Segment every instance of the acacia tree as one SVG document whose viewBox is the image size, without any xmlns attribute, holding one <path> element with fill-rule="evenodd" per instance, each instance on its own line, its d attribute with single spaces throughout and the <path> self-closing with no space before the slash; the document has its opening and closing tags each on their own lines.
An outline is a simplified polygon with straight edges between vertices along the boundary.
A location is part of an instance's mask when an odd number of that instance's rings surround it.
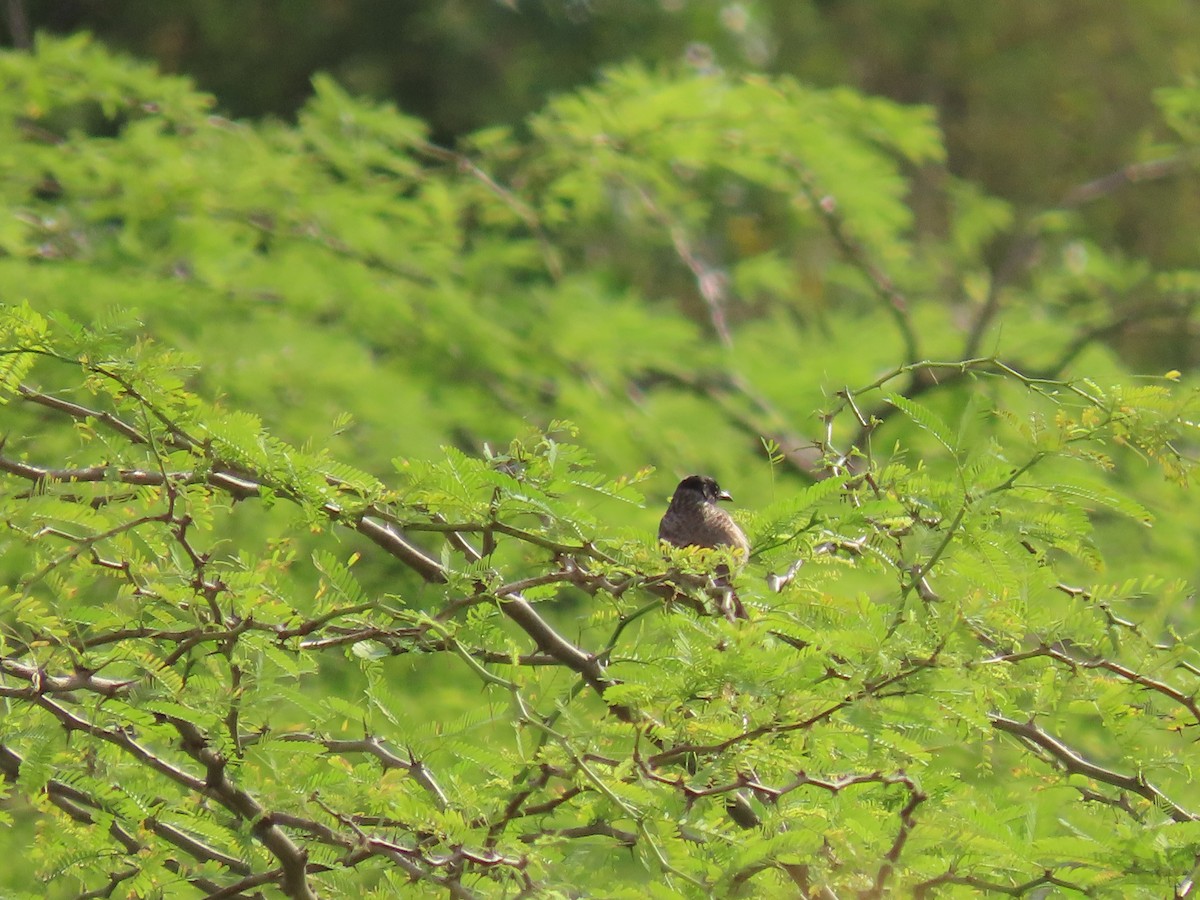
<svg viewBox="0 0 1200 900">
<path fill-rule="evenodd" d="M 1180 174 L 1199 100 L 1186 90 L 1163 96 L 1182 143 L 1030 220 L 944 175 L 945 233 L 914 230 L 904 167 L 940 167 L 939 139 L 925 112 L 790 83 L 618 70 L 594 89 L 557 100 L 520 135 L 487 131 L 461 153 L 427 143 L 419 124 L 323 82 L 297 126 L 235 124 L 208 117 L 206 97 L 76 40 L 2 58 L 6 197 L 19 212 L 0 235 L 3 554 L 0 756 L 17 889 L 88 895 L 327 896 L 421 892 L 436 896 L 914 894 L 1059 891 L 1190 896 L 1200 848 L 1189 729 L 1200 722 L 1182 494 L 1198 401 L 1176 373 L 1135 381 L 1097 343 L 1126 324 L 1112 294 L 1157 290 L 1156 314 L 1186 324 L 1194 276 L 1152 272 L 1089 243 L 1069 209 L 1139 176 Z M 750 621 L 715 616 L 706 575 L 720 558 L 656 547 L 652 526 L 681 466 L 777 483 L 741 516 L 756 551 L 738 584 Z"/>
</svg>

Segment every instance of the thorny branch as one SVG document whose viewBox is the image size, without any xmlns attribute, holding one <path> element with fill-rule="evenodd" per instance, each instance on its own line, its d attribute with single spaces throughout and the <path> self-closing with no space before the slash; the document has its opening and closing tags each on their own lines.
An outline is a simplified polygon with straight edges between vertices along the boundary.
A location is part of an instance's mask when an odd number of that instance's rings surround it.
<svg viewBox="0 0 1200 900">
<path fill-rule="evenodd" d="M 1032 721 L 1022 722 L 998 715 L 990 717 L 992 724 L 997 730 L 1013 735 L 1070 774 L 1082 776 L 1140 796 L 1160 808 L 1165 809 L 1172 819 L 1178 822 L 1197 821 L 1196 815 L 1184 809 L 1165 795 L 1139 773 L 1132 775 L 1121 773 L 1095 763 L 1047 732 Z"/>
</svg>

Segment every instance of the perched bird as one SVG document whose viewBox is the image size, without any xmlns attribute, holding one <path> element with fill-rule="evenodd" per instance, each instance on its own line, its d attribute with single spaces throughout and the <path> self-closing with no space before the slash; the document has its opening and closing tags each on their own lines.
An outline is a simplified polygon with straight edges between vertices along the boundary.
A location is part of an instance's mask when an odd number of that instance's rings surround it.
<svg viewBox="0 0 1200 900">
<path fill-rule="evenodd" d="M 749 557 L 750 546 L 745 534 L 728 513 L 718 505 L 719 501 L 733 499 L 712 477 L 691 474 L 679 483 L 661 520 L 658 532 L 659 540 L 677 547 L 732 548 L 736 556 L 743 562 Z M 716 568 L 714 583 L 722 592 L 721 610 L 731 621 L 737 618 L 748 618 L 746 611 L 731 584 L 731 573 L 728 566 L 722 564 Z"/>
</svg>

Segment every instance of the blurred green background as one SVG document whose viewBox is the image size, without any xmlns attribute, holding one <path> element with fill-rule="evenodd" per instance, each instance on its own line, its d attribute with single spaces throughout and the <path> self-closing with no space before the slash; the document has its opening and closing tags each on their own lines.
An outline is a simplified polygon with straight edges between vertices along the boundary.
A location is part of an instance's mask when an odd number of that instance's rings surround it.
<svg viewBox="0 0 1200 900">
<path fill-rule="evenodd" d="M 233 117 L 293 116 L 311 94 L 313 73 L 328 72 L 351 93 L 395 101 L 402 111 L 428 122 L 433 140 L 448 144 L 483 126 L 518 123 L 551 97 L 592 81 L 605 66 L 636 59 L 653 66 L 718 67 L 726 71 L 791 75 L 813 86 L 847 85 L 907 104 L 930 104 L 946 139 L 947 170 L 1028 211 L 1045 209 L 1072 189 L 1152 151 L 1161 134 L 1152 98 L 1155 89 L 1185 81 L 1200 70 L 1200 19 L 1189 4 L 1165 0 L 1114 2 L 1018 0 L 989 6 L 944 0 L 747 0 L 741 3 L 706 0 L 447 0 L 431 3 L 378 0 L 309 0 L 228 2 L 131 0 L 60 0 L 29 4 L 22 21 L 8 20 L 10 45 L 39 29 L 60 33 L 89 30 L 111 46 L 157 62 L 165 72 L 185 73 L 217 97 L 219 110 Z M 1085 211 L 1092 234 L 1162 266 L 1185 265 L 1195 260 L 1193 234 L 1200 219 L 1200 194 L 1166 183 L 1123 193 Z M 1138 364 L 1150 365 L 1166 352 L 1175 360 L 1192 361 L 1191 335 L 1148 324 L 1113 337 Z M 912 203 L 920 228 L 936 232 L 945 218 L 932 194 L 940 188 L 917 175 Z"/>
</svg>

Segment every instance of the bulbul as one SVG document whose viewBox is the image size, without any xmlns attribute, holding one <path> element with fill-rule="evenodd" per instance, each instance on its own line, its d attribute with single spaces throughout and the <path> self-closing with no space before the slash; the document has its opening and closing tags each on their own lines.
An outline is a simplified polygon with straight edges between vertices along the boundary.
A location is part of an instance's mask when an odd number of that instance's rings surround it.
<svg viewBox="0 0 1200 900">
<path fill-rule="evenodd" d="M 713 478 L 700 475 L 690 475 L 679 483 L 661 520 L 658 532 L 659 539 L 677 547 L 693 546 L 707 548 L 731 547 L 743 563 L 749 557 L 750 546 L 745 534 L 728 513 L 718 505 L 719 501 L 733 500 L 730 494 L 723 490 Z M 729 567 L 723 564 L 716 568 L 714 584 L 724 592 L 720 610 L 731 620 L 748 618 L 744 607 L 732 587 Z"/>
</svg>

